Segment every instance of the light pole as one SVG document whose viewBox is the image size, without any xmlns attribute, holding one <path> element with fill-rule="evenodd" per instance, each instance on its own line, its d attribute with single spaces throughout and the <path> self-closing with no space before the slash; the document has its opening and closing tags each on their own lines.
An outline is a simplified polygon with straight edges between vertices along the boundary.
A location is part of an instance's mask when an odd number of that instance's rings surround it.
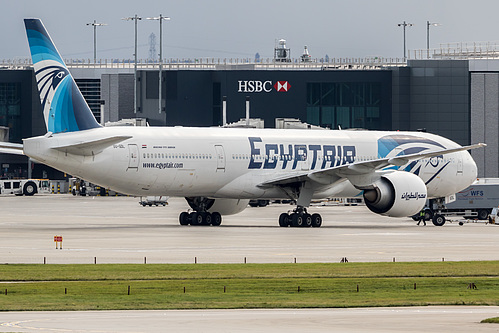
<svg viewBox="0 0 499 333">
<path fill-rule="evenodd" d="M 406 23 L 406 21 L 403 21 L 403 23 L 399 23 L 398 26 L 403 26 L 403 33 L 404 51 L 404 60 L 405 62 L 407 58 L 406 55 L 406 27 L 410 27 L 414 25 L 411 23 Z"/>
<path fill-rule="evenodd" d="M 93 26 L 94 34 L 93 40 L 94 42 L 94 65 L 96 62 L 96 30 L 97 26 L 105 26 L 108 24 L 102 23 L 97 23 L 95 19 L 93 23 L 88 23 L 85 25 L 89 26 Z"/>
<path fill-rule="evenodd" d="M 146 19 L 151 20 L 159 20 L 160 30 L 159 52 L 159 97 L 158 95 L 159 103 L 158 101 L 159 107 L 159 114 L 163 113 L 162 112 L 162 21 L 165 20 L 170 20 L 170 18 L 168 17 L 163 17 L 161 13 L 158 17 L 150 17 Z"/>
<path fill-rule="evenodd" d="M 137 113 L 137 25 L 138 21 L 142 19 L 142 18 L 137 16 L 137 14 L 136 13 L 134 17 L 130 17 L 122 18 L 122 20 L 130 21 L 131 20 L 135 21 L 135 43 L 134 62 L 134 113 Z"/>
<path fill-rule="evenodd" d="M 432 23 L 429 21 L 427 21 L 427 58 L 429 59 L 430 41 L 430 26 L 439 26 L 442 24 L 436 23 Z"/>
</svg>

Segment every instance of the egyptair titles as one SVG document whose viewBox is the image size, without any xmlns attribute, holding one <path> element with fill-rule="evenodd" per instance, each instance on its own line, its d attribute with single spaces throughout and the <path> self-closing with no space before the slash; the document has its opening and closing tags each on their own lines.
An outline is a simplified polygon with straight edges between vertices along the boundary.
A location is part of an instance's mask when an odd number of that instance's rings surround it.
<svg viewBox="0 0 499 333">
<path fill-rule="evenodd" d="M 294 144 L 288 143 L 284 144 L 274 143 L 264 143 L 260 137 L 248 137 L 251 155 L 248 169 L 274 169 L 278 168 L 285 169 L 287 168 L 296 169 L 300 161 L 310 161 L 310 169 L 320 168 L 321 169 L 338 166 L 354 162 L 356 154 L 356 147 L 352 145 L 338 145 L 302 144 L 298 143 Z"/>
</svg>

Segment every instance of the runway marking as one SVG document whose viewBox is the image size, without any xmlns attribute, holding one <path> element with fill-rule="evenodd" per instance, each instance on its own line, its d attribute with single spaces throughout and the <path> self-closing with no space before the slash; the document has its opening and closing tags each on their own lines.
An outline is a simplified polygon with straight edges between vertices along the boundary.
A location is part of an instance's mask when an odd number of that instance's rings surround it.
<svg viewBox="0 0 499 333">
<path fill-rule="evenodd" d="M 82 328 L 75 329 L 53 328 L 44 327 L 24 326 L 23 324 L 38 322 L 43 322 L 52 321 L 52 319 L 38 319 L 36 320 L 30 320 L 20 321 L 6 322 L 0 323 L 0 326 L 5 327 L 27 330 L 42 331 L 65 332 L 77 332 L 100 333 L 106 333 L 115 332 L 115 330 L 109 331 L 81 329 Z M 70 322 L 78 318 L 64 318 L 65 320 Z"/>
</svg>

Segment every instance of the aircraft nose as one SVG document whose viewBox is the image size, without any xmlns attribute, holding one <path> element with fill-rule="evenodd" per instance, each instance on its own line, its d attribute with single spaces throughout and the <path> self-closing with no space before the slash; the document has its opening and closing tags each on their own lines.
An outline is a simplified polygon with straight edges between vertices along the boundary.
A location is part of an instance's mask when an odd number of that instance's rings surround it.
<svg viewBox="0 0 499 333">
<path fill-rule="evenodd" d="M 462 151 L 463 167 L 463 175 L 470 183 L 476 180 L 478 174 L 477 169 L 477 165 L 468 151 L 464 151 L 463 153 Z"/>
</svg>

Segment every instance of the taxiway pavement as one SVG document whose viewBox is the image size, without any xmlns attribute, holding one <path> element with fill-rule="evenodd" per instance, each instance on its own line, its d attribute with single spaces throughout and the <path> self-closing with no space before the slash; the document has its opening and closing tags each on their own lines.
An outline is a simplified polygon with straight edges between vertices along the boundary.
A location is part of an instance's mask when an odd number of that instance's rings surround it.
<svg viewBox="0 0 499 333">
<path fill-rule="evenodd" d="M 499 328 L 497 324 L 481 324 L 480 321 L 486 318 L 499 316 L 499 307 L 495 306 L 488 307 L 464 306 L 446 307 L 437 306 L 433 307 L 414 307 L 335 309 L 261 309 L 227 310 L 182 310 L 160 311 L 98 311 L 76 312 L 0 312 L 0 332 L 64 332 L 101 333 L 120 332 L 124 333 L 155 332 L 202 332 L 206 333 L 235 332 L 271 332 L 276 333 L 323 332 L 360 333 L 402 332 L 413 333 L 419 332 L 458 333 L 481 332 L 497 332 Z"/>
<path fill-rule="evenodd" d="M 277 221 L 279 214 L 294 207 L 286 204 L 273 204 L 264 208 L 248 208 L 240 214 L 224 217 L 221 227 L 189 226 L 179 226 L 178 214 L 188 207 L 184 199 L 170 199 L 167 207 L 143 207 L 138 204 L 139 198 L 127 197 L 75 197 L 71 195 L 36 195 L 32 197 L 0 197 L 0 263 L 73 263 L 103 263 L 143 263 L 145 258 L 148 263 L 218 263 L 243 263 L 245 256 L 248 263 L 282 263 L 299 262 L 339 262 L 344 256 L 351 262 L 394 261 L 428 261 L 499 260 L 499 226 L 482 223 L 465 223 L 462 227 L 455 222 L 437 228 L 429 222 L 427 226 L 418 226 L 411 218 L 389 218 L 372 213 L 364 206 L 312 206 L 309 211 L 321 213 L 324 221 L 322 228 L 280 228 Z M 54 240 L 55 235 L 63 236 L 63 249 L 56 250 Z"/>
</svg>

